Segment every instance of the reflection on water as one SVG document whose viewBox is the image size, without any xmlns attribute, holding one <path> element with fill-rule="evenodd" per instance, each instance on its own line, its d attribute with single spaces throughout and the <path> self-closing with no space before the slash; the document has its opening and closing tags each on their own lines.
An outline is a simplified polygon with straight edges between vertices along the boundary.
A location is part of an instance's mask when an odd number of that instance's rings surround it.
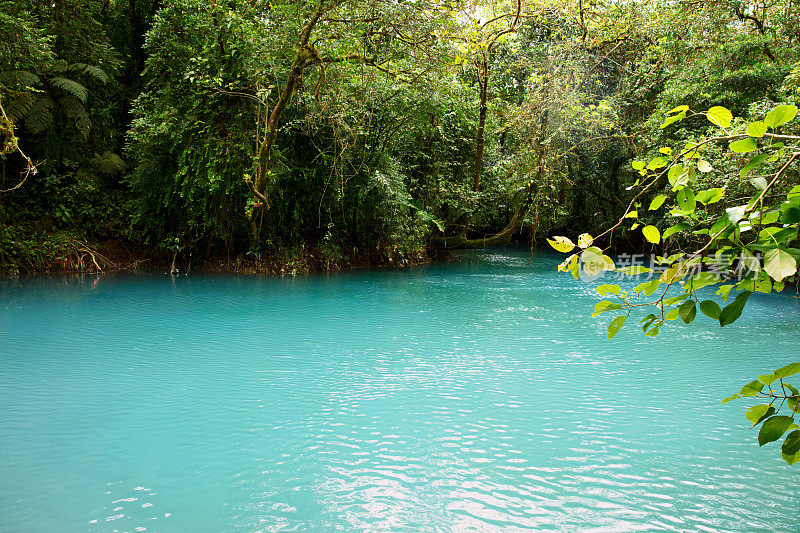
<svg viewBox="0 0 800 533">
<path fill-rule="evenodd" d="M 747 404 L 718 403 L 753 376 L 796 359 L 799 307 L 792 297 L 754 298 L 743 320 L 723 329 L 699 319 L 689 327 L 665 328 L 661 338 L 649 339 L 629 326 L 610 342 L 604 336 L 607 321 L 587 317 L 596 298 L 590 286 L 555 272 L 556 257 L 512 251 L 479 253 L 460 263 L 396 271 L 360 272 L 289 279 L 149 275 L 25 280 L 0 285 L 0 531 L 550 530 L 797 531 L 799 475 L 781 462 L 776 446 L 760 449 L 742 414 Z"/>
</svg>

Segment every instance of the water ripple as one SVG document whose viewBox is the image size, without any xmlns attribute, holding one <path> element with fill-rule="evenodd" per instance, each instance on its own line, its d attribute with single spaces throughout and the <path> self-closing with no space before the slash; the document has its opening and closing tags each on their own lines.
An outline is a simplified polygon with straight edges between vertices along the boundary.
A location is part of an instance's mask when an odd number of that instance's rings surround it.
<svg viewBox="0 0 800 533">
<path fill-rule="evenodd" d="M 359 273 L 280 280 L 221 277 L 105 277 L 86 282 L 37 278 L 0 287 L 0 435 L 0 531 L 42 531 L 782 531 L 797 532 L 799 481 L 794 471 L 783 466 L 774 448 L 760 449 L 743 425 L 742 406 L 719 406 L 719 401 L 755 373 L 782 365 L 795 355 L 799 307 L 793 299 L 754 299 L 749 315 L 723 331 L 701 321 L 653 340 L 624 329 L 612 343 L 604 340 L 604 324 L 584 315 L 597 297 L 589 286 L 554 274 L 554 257 L 491 252 L 461 263 L 395 272 Z"/>
</svg>

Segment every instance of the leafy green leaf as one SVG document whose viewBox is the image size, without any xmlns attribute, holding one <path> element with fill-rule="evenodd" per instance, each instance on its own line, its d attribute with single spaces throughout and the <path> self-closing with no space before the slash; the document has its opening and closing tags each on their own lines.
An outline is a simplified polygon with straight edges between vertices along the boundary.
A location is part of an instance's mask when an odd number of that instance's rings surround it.
<svg viewBox="0 0 800 533">
<path fill-rule="evenodd" d="M 602 284 L 595 289 L 600 295 L 611 294 L 617 295 L 620 293 L 621 287 L 615 284 Z"/>
<path fill-rule="evenodd" d="M 759 376 L 759 381 L 763 383 L 765 384 L 763 385 L 769 385 L 774 382 L 778 379 L 776 375 L 774 374 L 771 374 L 767 375 L 763 375 Z"/>
<path fill-rule="evenodd" d="M 722 297 L 723 301 L 727 301 L 730 292 L 733 287 L 733 285 L 721 285 L 716 292 L 716 294 L 720 295 Z"/>
<path fill-rule="evenodd" d="M 746 412 L 746 418 L 755 426 L 764 419 L 771 416 L 775 413 L 775 409 L 772 405 L 766 404 L 761 404 L 749 408 Z"/>
<path fill-rule="evenodd" d="M 696 305 L 693 299 L 685 302 L 679 306 L 678 310 L 680 318 L 684 323 L 689 324 L 694 321 L 696 314 Z"/>
<path fill-rule="evenodd" d="M 616 302 L 612 302 L 607 300 L 603 300 L 595 304 L 595 310 L 592 316 L 597 316 L 605 312 L 621 309 L 623 304 Z"/>
<path fill-rule="evenodd" d="M 694 211 L 696 207 L 696 203 L 695 196 L 692 190 L 688 188 L 684 188 L 679 191 L 676 196 L 677 205 L 679 209 L 685 213 L 690 213 Z"/>
<path fill-rule="evenodd" d="M 688 105 L 679 105 L 673 109 L 668 112 L 668 114 L 671 114 L 675 113 L 688 111 L 690 109 Z"/>
<path fill-rule="evenodd" d="M 88 98 L 88 90 L 84 85 L 69 79 L 58 77 L 50 78 L 50 82 L 53 86 L 63 90 L 71 94 L 82 103 L 85 104 Z"/>
<path fill-rule="evenodd" d="M 634 288 L 634 291 L 638 293 L 643 291 L 646 296 L 652 295 L 657 289 L 661 285 L 660 279 L 656 278 L 655 279 L 641 283 Z"/>
<path fill-rule="evenodd" d="M 642 325 L 642 330 L 643 332 L 647 330 L 651 324 L 655 321 L 657 317 L 656 315 L 651 313 L 642 319 L 640 322 Z"/>
<path fill-rule="evenodd" d="M 667 158 L 662 156 L 654 158 L 647 166 L 647 169 L 652 170 L 656 170 L 665 167 L 669 162 Z"/>
<path fill-rule="evenodd" d="M 686 223 L 678 223 L 665 230 L 662 236 L 663 239 L 666 239 L 674 234 L 692 227 Z"/>
<path fill-rule="evenodd" d="M 784 460 L 791 466 L 800 460 L 800 430 L 795 430 L 788 434 L 782 446 L 781 452 Z"/>
<path fill-rule="evenodd" d="M 764 271 L 775 280 L 780 282 L 784 278 L 792 275 L 797 272 L 797 264 L 795 259 L 787 252 L 778 248 L 773 248 L 765 252 L 764 259 Z"/>
<path fill-rule="evenodd" d="M 575 247 L 575 244 L 568 238 L 560 236 L 556 236 L 551 239 L 547 239 L 548 243 L 555 249 L 560 252 L 565 253 L 572 251 Z"/>
<path fill-rule="evenodd" d="M 787 377 L 800 373 L 800 362 L 794 362 L 780 368 L 775 371 L 774 375 L 781 379 Z"/>
<path fill-rule="evenodd" d="M 764 384 L 759 381 L 752 381 L 741 388 L 740 392 L 728 398 L 724 399 L 721 403 L 724 404 L 732 400 L 744 397 L 749 397 L 756 396 L 760 393 L 764 386 Z"/>
<path fill-rule="evenodd" d="M 672 166 L 669 170 L 667 175 L 669 183 L 674 186 L 680 183 L 684 183 L 688 180 L 683 180 L 679 179 L 685 174 L 685 169 L 681 164 L 677 164 Z"/>
<path fill-rule="evenodd" d="M 712 300 L 705 300 L 700 303 L 699 307 L 701 312 L 710 318 L 717 320 L 720 316 L 721 312 L 721 308 L 717 303 Z"/>
<path fill-rule="evenodd" d="M 729 128 L 733 117 L 731 112 L 723 106 L 714 106 L 707 111 L 707 118 L 711 123 L 724 128 Z"/>
<path fill-rule="evenodd" d="M 684 111 L 676 115 L 672 115 L 665 118 L 664 122 L 661 124 L 660 129 L 663 129 L 676 122 L 683 120 L 686 116 L 686 112 Z"/>
<path fill-rule="evenodd" d="M 607 332 L 607 337 L 609 340 L 614 337 L 624 324 L 628 316 L 623 315 L 617 317 L 612 320 L 608 327 Z"/>
<path fill-rule="evenodd" d="M 724 193 L 724 188 L 713 188 L 709 189 L 700 191 L 696 194 L 696 200 L 701 203 L 705 205 L 712 204 L 717 202 L 723 197 Z"/>
<path fill-rule="evenodd" d="M 788 416 L 773 416 L 764 422 L 759 432 L 758 441 L 760 446 L 779 439 L 792 425 L 794 422 L 793 418 Z"/>
<path fill-rule="evenodd" d="M 800 223 L 800 207 L 791 204 L 782 208 L 782 212 L 780 218 L 780 222 L 783 224 L 795 224 Z"/>
<path fill-rule="evenodd" d="M 649 210 L 656 210 L 662 206 L 667 197 L 666 195 L 660 194 L 655 197 L 651 202 L 649 208 Z"/>
<path fill-rule="evenodd" d="M 752 293 L 749 291 L 743 291 L 737 295 L 734 301 L 723 308 L 719 316 L 720 325 L 723 327 L 732 323 L 740 317 L 746 303 Z"/>
<path fill-rule="evenodd" d="M 767 126 L 774 129 L 794 119 L 799 109 L 793 105 L 780 105 L 768 113 L 765 118 L 764 123 Z"/>
<path fill-rule="evenodd" d="M 660 231 L 656 227 L 651 225 L 648 225 L 644 227 L 643 226 L 642 230 L 644 237 L 650 242 L 656 244 L 660 243 Z"/>
<path fill-rule="evenodd" d="M 700 172 L 707 173 L 712 171 L 713 169 L 712 165 L 707 161 L 702 159 L 697 162 L 697 167 Z"/>
<path fill-rule="evenodd" d="M 633 161 L 632 163 L 632 167 L 636 170 L 643 170 L 645 167 L 646 163 L 643 161 Z"/>
<path fill-rule="evenodd" d="M 764 136 L 767 131 L 767 126 L 763 123 L 765 122 L 757 121 L 752 123 L 747 126 L 747 134 L 751 137 L 760 138 Z"/>
<path fill-rule="evenodd" d="M 760 154 L 755 156 L 740 170 L 739 175 L 740 177 L 744 177 L 750 173 L 754 168 L 769 158 L 769 154 Z"/>
<path fill-rule="evenodd" d="M 729 148 L 732 152 L 739 153 L 744 153 L 756 150 L 757 146 L 755 139 L 751 138 L 745 138 L 730 143 Z"/>
</svg>

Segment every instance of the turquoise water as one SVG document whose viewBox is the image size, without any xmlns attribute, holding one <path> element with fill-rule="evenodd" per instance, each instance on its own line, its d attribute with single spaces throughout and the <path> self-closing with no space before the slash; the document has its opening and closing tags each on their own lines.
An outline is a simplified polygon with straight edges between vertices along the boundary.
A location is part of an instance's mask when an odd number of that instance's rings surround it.
<svg viewBox="0 0 800 533">
<path fill-rule="evenodd" d="M 757 375 L 797 359 L 799 301 L 789 296 L 753 298 L 744 318 L 723 330 L 702 319 L 687 327 L 666 328 L 657 340 L 630 326 L 611 341 L 604 340 L 607 321 L 588 317 L 596 297 L 590 286 L 554 271 L 557 257 L 511 251 L 483 253 L 466 262 L 393 271 L 359 272 L 288 279 L 152 275 L 33 279 L 0 284 L 0 531 L 67 531 L 464 531 L 562 530 L 567 531 L 800 531 L 800 469 L 784 465 L 775 444 L 760 449 L 742 414 L 748 403 L 720 405 L 720 400 Z"/>
</svg>

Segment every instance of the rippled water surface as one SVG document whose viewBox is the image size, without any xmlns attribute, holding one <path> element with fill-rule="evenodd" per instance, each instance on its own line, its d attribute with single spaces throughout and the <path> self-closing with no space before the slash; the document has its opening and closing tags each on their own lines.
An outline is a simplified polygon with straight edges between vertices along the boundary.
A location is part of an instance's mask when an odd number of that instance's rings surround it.
<svg viewBox="0 0 800 533">
<path fill-rule="evenodd" d="M 720 405 L 720 400 L 752 378 L 798 358 L 798 302 L 790 296 L 752 298 L 744 319 L 724 329 L 700 319 L 689 327 L 667 327 L 658 339 L 648 339 L 630 325 L 611 341 L 604 340 L 607 321 L 588 317 L 595 298 L 590 286 L 555 272 L 556 257 L 511 251 L 484 253 L 460 264 L 286 279 L 151 275 L 74 279 L 29 279 L 0 286 L 0 531 L 264 531 L 283 530 L 478 531 L 551 530 L 578 531 L 800 531 L 800 469 L 784 466 L 776 445 L 759 448 L 743 417 L 745 403 Z"/>
</svg>

